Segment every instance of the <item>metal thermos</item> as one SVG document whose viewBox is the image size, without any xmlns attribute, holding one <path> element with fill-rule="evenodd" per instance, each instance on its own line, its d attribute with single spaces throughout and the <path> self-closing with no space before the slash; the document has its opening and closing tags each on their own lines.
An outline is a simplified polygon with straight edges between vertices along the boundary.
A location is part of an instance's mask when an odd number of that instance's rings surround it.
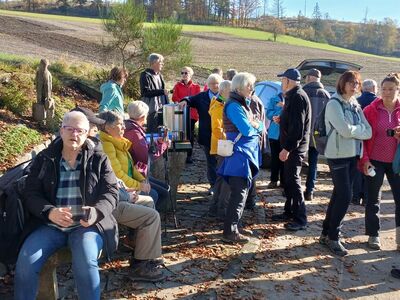
<svg viewBox="0 0 400 300">
<path fill-rule="evenodd" d="M 164 126 L 168 128 L 170 133 L 171 131 L 172 141 L 188 141 L 188 110 L 186 107 L 180 108 L 178 104 L 168 104 L 163 106 L 163 122 Z"/>
</svg>

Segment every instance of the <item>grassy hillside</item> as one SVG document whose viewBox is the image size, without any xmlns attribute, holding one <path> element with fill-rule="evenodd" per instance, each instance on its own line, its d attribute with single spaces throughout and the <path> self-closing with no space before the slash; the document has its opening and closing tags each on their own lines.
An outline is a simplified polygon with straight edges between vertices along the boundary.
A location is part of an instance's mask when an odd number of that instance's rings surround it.
<svg viewBox="0 0 400 300">
<path fill-rule="evenodd" d="M 183 30 L 186 32 L 211 32 L 227 34 L 237 37 L 258 40 L 273 40 L 273 36 L 272 33 L 249 29 L 238 28 L 218 26 L 198 25 L 183 25 Z M 334 46 L 326 44 L 313 42 L 285 35 L 280 35 L 277 40 L 280 43 L 284 43 L 289 45 L 300 46 L 346 54 L 359 55 L 384 59 L 400 62 L 400 58 L 378 56 Z M 0 14 L 33 18 L 53 20 L 64 21 L 94 23 L 101 24 L 101 19 L 66 16 L 31 13 L 15 11 L 0 10 Z M 146 26 L 151 26 L 151 23 L 147 23 Z"/>
</svg>

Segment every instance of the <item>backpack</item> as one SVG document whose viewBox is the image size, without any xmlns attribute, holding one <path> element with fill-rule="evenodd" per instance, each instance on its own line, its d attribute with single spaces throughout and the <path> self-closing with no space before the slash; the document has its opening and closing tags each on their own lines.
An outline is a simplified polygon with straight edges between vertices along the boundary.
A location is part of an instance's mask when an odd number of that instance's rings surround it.
<svg viewBox="0 0 400 300">
<path fill-rule="evenodd" d="M 15 263 L 18 256 L 18 249 L 24 225 L 27 219 L 27 214 L 23 206 L 23 199 L 22 194 L 25 187 L 25 182 L 27 170 L 29 169 L 30 161 L 22 163 L 7 171 L 4 175 L 0 177 L 0 262 L 6 265 Z"/>
<path fill-rule="evenodd" d="M 326 107 L 330 100 L 334 100 L 338 102 L 342 108 L 344 113 L 345 110 L 343 105 L 341 101 L 337 98 L 333 97 L 328 100 L 325 105 L 323 109 L 317 117 L 315 122 L 314 125 L 314 131 L 312 135 L 312 137 L 316 146 L 317 151 L 321 154 L 324 155 L 326 147 L 328 140 L 334 129 L 331 125 L 329 132 L 327 132 L 325 122 L 325 115 Z"/>
</svg>

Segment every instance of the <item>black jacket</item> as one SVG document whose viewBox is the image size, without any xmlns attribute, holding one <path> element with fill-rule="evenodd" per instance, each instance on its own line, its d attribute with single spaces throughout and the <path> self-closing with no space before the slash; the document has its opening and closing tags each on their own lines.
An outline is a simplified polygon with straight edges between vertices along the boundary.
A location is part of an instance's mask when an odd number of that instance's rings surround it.
<svg viewBox="0 0 400 300">
<path fill-rule="evenodd" d="M 108 257 L 116 250 L 118 243 L 118 230 L 117 223 L 112 213 L 117 204 L 118 198 L 118 192 L 117 181 L 107 156 L 103 153 L 99 147 L 95 147 L 94 143 L 88 139 L 82 148 L 82 164 L 80 180 L 80 187 L 84 205 L 95 207 L 98 215 L 95 225 L 103 237 L 104 247 Z M 31 215 L 30 220 L 24 230 L 23 236 L 26 237 L 40 225 L 49 223 L 48 215 L 51 209 L 56 206 L 56 197 L 59 175 L 59 166 L 63 144 L 61 138 L 58 138 L 50 144 L 48 148 L 40 152 L 34 160 L 26 180 L 26 185 L 24 193 L 25 202 L 24 203 L 26 208 Z"/>
<path fill-rule="evenodd" d="M 140 88 L 142 100 L 149 106 L 149 113 L 156 112 L 161 109 L 163 105 L 168 103 L 168 100 L 164 93 L 165 83 L 162 75 L 159 74 L 161 82 L 161 89 L 157 88 L 154 70 L 149 68 L 143 71 L 140 76 Z"/>
<path fill-rule="evenodd" d="M 310 102 L 308 96 L 300 86 L 296 86 L 285 94 L 285 103 L 280 118 L 280 141 L 282 148 L 290 152 L 295 151 L 302 153 L 308 151 L 310 133 L 311 119 L 311 111 Z"/>
<path fill-rule="evenodd" d="M 183 99 L 187 101 L 189 106 L 197 109 L 199 116 L 199 122 L 198 143 L 201 145 L 206 146 L 210 149 L 211 137 L 211 118 L 209 114 L 209 109 L 211 100 L 209 97 L 209 91 L 205 91 L 193 96 Z"/>
<path fill-rule="evenodd" d="M 314 140 L 312 137 L 314 130 L 314 126 L 317 118 L 321 113 L 327 102 L 330 98 L 330 95 L 328 91 L 324 89 L 324 86 L 319 82 L 311 82 L 303 86 L 303 90 L 305 91 L 309 98 L 311 107 L 311 126 L 310 135 L 310 146 L 316 147 Z"/>
</svg>

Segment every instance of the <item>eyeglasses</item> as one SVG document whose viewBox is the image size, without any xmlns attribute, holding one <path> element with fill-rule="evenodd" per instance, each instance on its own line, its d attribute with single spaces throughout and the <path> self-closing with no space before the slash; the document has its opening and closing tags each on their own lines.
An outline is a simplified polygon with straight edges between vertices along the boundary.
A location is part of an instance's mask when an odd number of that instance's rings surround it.
<svg viewBox="0 0 400 300">
<path fill-rule="evenodd" d="M 186 72 L 181 72 L 181 75 L 188 75 L 190 73 Z"/>
<path fill-rule="evenodd" d="M 361 83 L 358 81 L 349 81 L 348 83 L 353 86 L 359 86 Z"/>
<path fill-rule="evenodd" d="M 62 126 L 63 129 L 70 134 L 72 134 L 76 132 L 78 135 L 82 135 L 87 133 L 88 131 L 85 129 L 81 128 L 77 128 L 70 126 Z"/>
</svg>

